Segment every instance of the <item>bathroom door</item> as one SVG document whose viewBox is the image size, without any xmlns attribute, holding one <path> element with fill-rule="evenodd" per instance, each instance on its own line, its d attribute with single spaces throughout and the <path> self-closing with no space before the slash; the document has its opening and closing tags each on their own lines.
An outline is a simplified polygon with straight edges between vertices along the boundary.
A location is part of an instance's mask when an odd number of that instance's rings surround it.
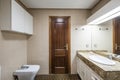
<svg viewBox="0 0 120 80">
<path fill-rule="evenodd" d="M 50 73 L 55 74 L 61 74 L 70 73 L 70 34 L 69 21 L 69 17 L 50 17 L 51 21 L 50 19 L 51 24 L 50 22 L 51 26 L 50 24 Z"/>
<path fill-rule="evenodd" d="M 120 17 L 119 17 L 115 19 L 114 22 L 114 28 L 115 38 L 114 47 L 114 51 L 116 54 L 120 54 Z"/>
</svg>

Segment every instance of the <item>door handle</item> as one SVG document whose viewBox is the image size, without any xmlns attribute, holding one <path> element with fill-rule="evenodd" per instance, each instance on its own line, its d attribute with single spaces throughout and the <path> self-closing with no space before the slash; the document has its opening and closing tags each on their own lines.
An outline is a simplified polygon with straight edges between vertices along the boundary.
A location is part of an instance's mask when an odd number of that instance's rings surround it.
<svg viewBox="0 0 120 80">
<path fill-rule="evenodd" d="M 120 49 L 120 45 L 119 47 L 118 44 L 115 44 L 115 50 L 116 50 Z"/>
<path fill-rule="evenodd" d="M 66 50 L 68 50 L 68 43 L 66 43 L 64 47 L 65 47 Z"/>
<path fill-rule="evenodd" d="M 116 51 L 118 47 L 116 43 L 115 45 L 115 49 Z"/>
</svg>

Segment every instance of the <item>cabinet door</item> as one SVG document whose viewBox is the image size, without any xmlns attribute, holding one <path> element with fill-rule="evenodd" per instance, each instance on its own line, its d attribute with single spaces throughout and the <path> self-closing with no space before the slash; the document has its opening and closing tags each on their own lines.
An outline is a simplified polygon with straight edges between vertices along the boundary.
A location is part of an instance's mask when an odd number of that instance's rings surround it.
<svg viewBox="0 0 120 80">
<path fill-rule="evenodd" d="M 86 73 L 87 75 L 86 70 L 86 64 L 81 60 L 80 59 L 81 65 L 81 74 L 80 72 L 82 79 L 83 80 L 87 80 L 87 78 Z"/>
<path fill-rule="evenodd" d="M 79 72 L 80 70 L 80 66 L 78 65 L 80 65 L 78 56 L 77 58 L 77 72 L 80 76 Z"/>
<path fill-rule="evenodd" d="M 87 80 L 85 78 L 86 72 L 84 63 L 78 58 L 77 61 L 77 71 L 82 80 Z"/>
<path fill-rule="evenodd" d="M 77 71 L 82 80 L 104 80 L 97 74 L 89 67 L 81 60 L 78 58 L 77 59 Z"/>
<path fill-rule="evenodd" d="M 85 68 L 86 72 L 86 78 L 85 76 L 86 79 L 84 80 L 103 80 L 99 75 L 94 72 L 91 68 L 86 65 L 85 67 L 86 69 Z"/>
<path fill-rule="evenodd" d="M 26 11 L 24 11 L 25 19 L 25 33 L 29 34 L 33 34 L 33 17 Z"/>
<path fill-rule="evenodd" d="M 12 8 L 11 15 L 12 13 L 11 17 L 12 15 L 11 20 L 12 18 L 11 23 L 11 28 L 13 31 L 24 32 L 24 9 L 14 0 L 12 0 L 12 6 L 11 10 Z"/>
<path fill-rule="evenodd" d="M 86 80 L 95 80 L 93 79 L 92 78 L 92 72 L 91 72 L 89 67 L 86 66 Z"/>
</svg>

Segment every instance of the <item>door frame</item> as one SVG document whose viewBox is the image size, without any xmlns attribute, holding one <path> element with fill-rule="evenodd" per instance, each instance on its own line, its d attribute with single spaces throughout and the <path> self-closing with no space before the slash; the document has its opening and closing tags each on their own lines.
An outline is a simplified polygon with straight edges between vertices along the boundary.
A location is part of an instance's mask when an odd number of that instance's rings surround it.
<svg viewBox="0 0 120 80">
<path fill-rule="evenodd" d="M 116 20 L 119 18 L 120 18 L 120 17 L 117 17 L 118 18 L 115 18 L 111 21 L 113 21 L 113 53 L 115 53 L 116 49 L 115 51 L 116 44 L 115 46 L 116 42 Z"/>
<path fill-rule="evenodd" d="M 71 73 L 71 43 L 70 45 L 71 41 L 71 35 L 70 37 L 71 33 L 71 17 L 69 16 L 49 16 L 49 74 L 53 73 L 52 72 L 52 65 L 51 67 L 52 63 L 52 53 L 51 48 L 52 50 L 52 45 L 51 40 L 52 42 L 51 33 L 51 18 L 68 18 L 68 46 L 69 44 L 68 49 L 68 73 Z"/>
<path fill-rule="evenodd" d="M 115 53 L 115 33 L 116 35 L 115 30 L 116 32 L 115 27 L 115 19 L 112 20 L 113 22 L 112 21 L 113 25 L 113 48 L 112 46 L 113 50 L 113 53 Z"/>
</svg>

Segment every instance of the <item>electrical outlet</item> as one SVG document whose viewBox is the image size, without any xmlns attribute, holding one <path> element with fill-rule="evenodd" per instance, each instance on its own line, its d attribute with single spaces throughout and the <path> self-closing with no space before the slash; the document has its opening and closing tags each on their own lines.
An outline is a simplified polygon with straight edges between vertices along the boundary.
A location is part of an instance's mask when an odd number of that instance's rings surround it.
<svg viewBox="0 0 120 80">
<path fill-rule="evenodd" d="M 97 48 L 97 44 L 94 44 L 94 48 Z"/>
<path fill-rule="evenodd" d="M 90 47 L 88 46 L 90 45 L 86 44 L 86 48 Z"/>
</svg>

